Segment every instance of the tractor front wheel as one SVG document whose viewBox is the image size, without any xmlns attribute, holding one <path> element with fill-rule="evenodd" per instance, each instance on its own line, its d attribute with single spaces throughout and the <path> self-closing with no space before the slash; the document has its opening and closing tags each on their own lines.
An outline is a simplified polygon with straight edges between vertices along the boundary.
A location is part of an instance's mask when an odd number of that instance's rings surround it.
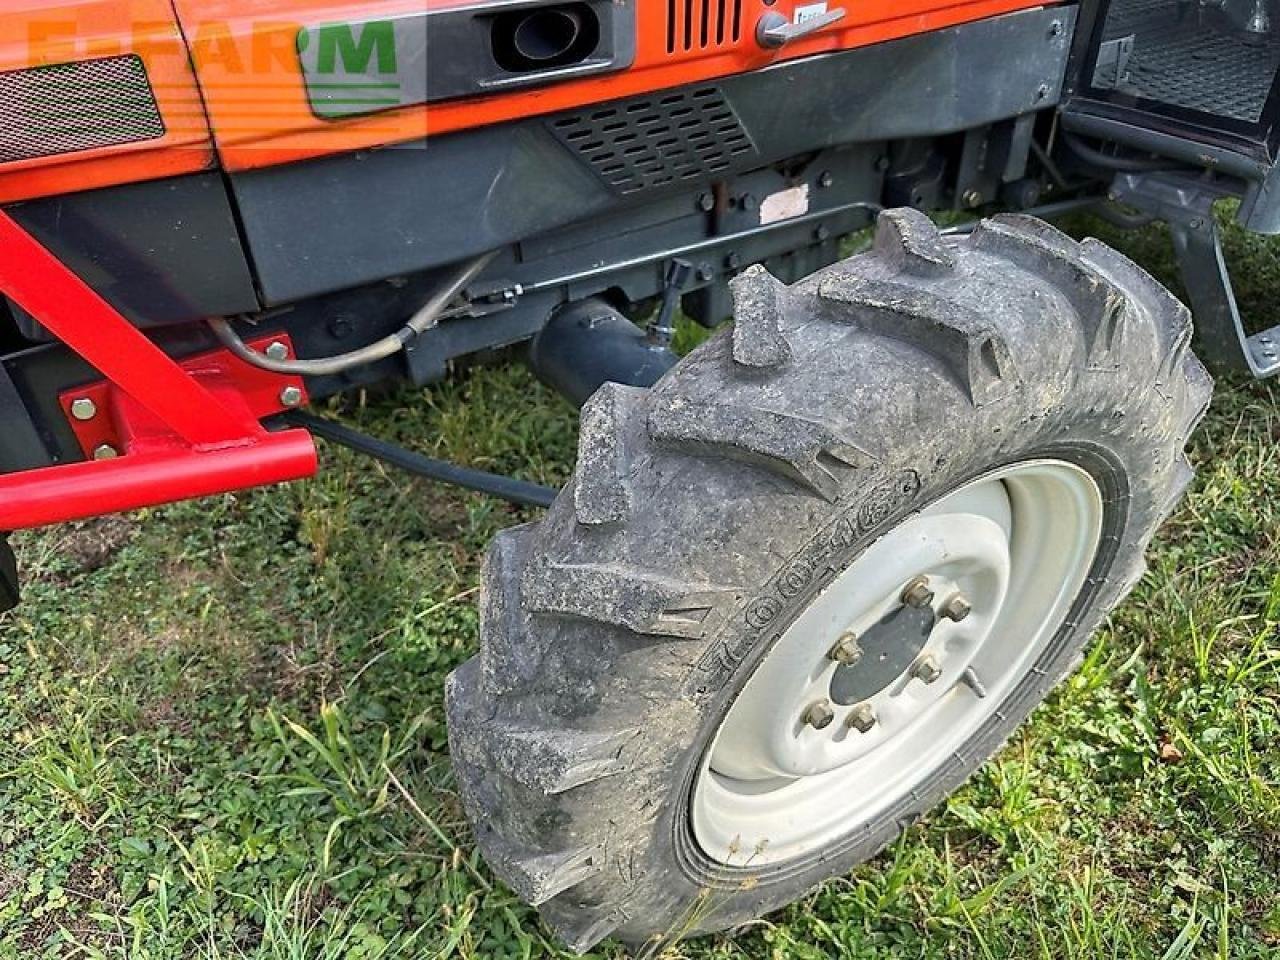
<svg viewBox="0 0 1280 960">
<path fill-rule="evenodd" d="M 453 673 L 447 693 L 451 743 L 461 795 L 487 863 L 578 951 L 612 935 L 633 943 L 723 929 L 772 910 L 876 853 L 987 759 L 1076 661 L 1092 630 L 1142 575 L 1144 548 L 1191 478 L 1182 447 L 1209 400 L 1212 383 L 1189 349 L 1188 311 L 1134 264 L 1096 241 L 1078 243 L 1036 219 L 1011 215 L 986 221 L 967 239 L 944 239 L 924 215 L 906 209 L 882 214 L 874 248 L 788 288 L 757 267 L 735 279 L 736 324 L 684 359 L 650 391 L 607 384 L 584 406 L 576 476 L 541 523 L 504 531 L 486 559 L 480 654 Z"/>
</svg>

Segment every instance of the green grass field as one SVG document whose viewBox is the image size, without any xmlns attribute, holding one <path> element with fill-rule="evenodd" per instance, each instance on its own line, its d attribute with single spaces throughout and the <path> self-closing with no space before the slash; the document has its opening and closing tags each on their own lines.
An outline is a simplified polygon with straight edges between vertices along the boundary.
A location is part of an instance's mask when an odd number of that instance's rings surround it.
<svg viewBox="0 0 1280 960">
<path fill-rule="evenodd" d="M 44 531 L 15 538 L 29 582 L 24 606 L 0 619 L 0 958 L 477 958 L 560 957 L 531 912 L 490 875 L 475 853 L 452 784 L 441 697 L 445 674 L 475 651 L 477 573 L 492 533 L 537 513 L 416 481 L 329 446 L 317 481 Z M 1280 956 L 1280 414 L 1272 385 L 1224 383 L 1193 448 L 1198 482 L 1155 544 L 1149 575 L 1091 645 L 1085 665 L 966 787 L 874 861 L 745 931 L 673 947 L 668 956 L 694 958 L 1239 958 Z M 515 365 L 474 369 L 448 384 L 347 407 L 347 421 L 439 456 L 556 485 L 569 474 L 575 451 L 575 412 Z M 1267 250 L 1242 250 L 1245 301 L 1272 305 L 1280 283 Z M 1154 230 L 1121 241 L 1167 278 L 1168 247 Z M 606 943 L 595 956 L 621 957 L 622 948 Z"/>
</svg>

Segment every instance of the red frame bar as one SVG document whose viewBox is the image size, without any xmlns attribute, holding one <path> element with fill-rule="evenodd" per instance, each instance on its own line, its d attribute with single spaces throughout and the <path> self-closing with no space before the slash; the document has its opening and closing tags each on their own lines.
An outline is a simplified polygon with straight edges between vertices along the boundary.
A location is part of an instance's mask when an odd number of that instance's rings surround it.
<svg viewBox="0 0 1280 960">
<path fill-rule="evenodd" d="M 231 358 L 207 356 L 180 364 L 166 354 L 8 216 L 0 210 L 0 289 L 105 376 L 111 388 L 94 387 L 107 403 L 122 447 L 120 457 L 0 475 L 0 530 L 14 530 L 307 477 L 316 471 L 316 449 L 308 432 L 296 429 L 272 433 L 261 427 L 263 377 L 273 377 Z M 272 388 L 276 397 L 285 386 L 301 384 L 296 378 L 278 377 Z M 254 384 L 254 403 L 246 402 L 245 382 Z"/>
</svg>

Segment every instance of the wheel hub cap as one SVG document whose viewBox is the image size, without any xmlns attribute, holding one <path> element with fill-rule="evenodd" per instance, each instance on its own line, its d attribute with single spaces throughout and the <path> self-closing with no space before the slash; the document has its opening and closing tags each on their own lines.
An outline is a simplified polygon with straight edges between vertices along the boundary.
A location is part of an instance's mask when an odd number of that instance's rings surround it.
<svg viewBox="0 0 1280 960">
<path fill-rule="evenodd" d="M 938 618 L 930 605 L 919 608 L 904 605 L 886 615 L 859 639 L 863 654 L 857 663 L 837 665 L 830 679 L 830 699 L 839 705 L 849 706 L 868 699 L 882 691 L 901 676 L 914 662 L 931 637 Z"/>
</svg>

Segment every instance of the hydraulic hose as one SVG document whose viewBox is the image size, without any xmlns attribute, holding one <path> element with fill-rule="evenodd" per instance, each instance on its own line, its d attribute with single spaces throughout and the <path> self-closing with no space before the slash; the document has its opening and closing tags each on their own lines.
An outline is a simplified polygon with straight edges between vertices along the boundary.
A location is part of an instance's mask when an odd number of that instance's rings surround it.
<svg viewBox="0 0 1280 960">
<path fill-rule="evenodd" d="M 361 348 L 342 354 L 324 358 L 275 360 L 248 346 L 237 334 L 225 318 L 209 318 L 207 322 L 219 342 L 235 356 L 259 368 L 280 374 L 310 376 L 334 375 L 390 357 L 403 349 L 425 331 L 433 327 L 447 306 L 496 256 L 497 251 L 490 251 L 467 262 L 418 309 L 398 331 Z"/>
<path fill-rule="evenodd" d="M 1159 170 L 1178 169 L 1185 165 L 1155 157 L 1143 158 L 1125 157 L 1109 154 L 1088 145 L 1079 137 L 1073 134 L 1064 132 L 1063 139 L 1068 148 L 1080 158 L 1098 167 L 1125 172 L 1146 172 Z"/>
</svg>

